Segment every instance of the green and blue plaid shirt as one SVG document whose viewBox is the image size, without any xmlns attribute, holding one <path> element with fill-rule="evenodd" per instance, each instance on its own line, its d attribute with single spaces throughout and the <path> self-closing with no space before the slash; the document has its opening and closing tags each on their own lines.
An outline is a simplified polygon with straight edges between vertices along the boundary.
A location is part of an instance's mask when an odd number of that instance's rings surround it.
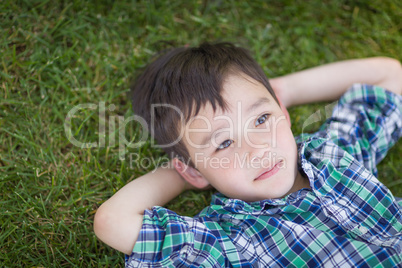
<svg viewBox="0 0 402 268">
<path fill-rule="evenodd" d="M 250 203 L 235 199 L 229 199 L 220 194 L 214 195 L 210 205 L 194 218 L 181 216 L 165 208 L 157 207 L 145 211 L 142 228 L 132 254 L 126 257 L 126 267 L 393 267 L 402 267 L 402 202 L 397 202 L 392 194 L 376 177 L 376 166 L 385 156 L 387 151 L 402 135 L 402 98 L 377 87 L 355 84 L 338 102 L 330 119 L 314 134 L 303 135 L 297 138 L 299 149 L 299 167 L 309 178 L 311 189 L 302 189 L 281 199 L 273 199 Z"/>
</svg>

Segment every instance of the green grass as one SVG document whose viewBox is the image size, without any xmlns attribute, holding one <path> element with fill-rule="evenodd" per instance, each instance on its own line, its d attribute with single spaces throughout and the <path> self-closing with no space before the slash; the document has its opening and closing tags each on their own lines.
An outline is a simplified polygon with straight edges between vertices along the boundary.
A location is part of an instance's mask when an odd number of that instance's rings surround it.
<svg viewBox="0 0 402 268">
<path fill-rule="evenodd" d="M 149 140 L 141 148 L 129 148 L 124 161 L 119 160 L 119 143 L 112 144 L 114 133 L 109 133 L 109 122 L 132 115 L 130 103 L 126 95 L 132 78 L 138 69 L 144 66 L 156 51 L 165 47 L 167 43 L 178 45 L 196 45 L 203 41 L 232 41 L 249 48 L 270 78 L 320 64 L 345 59 L 383 55 L 401 59 L 402 35 L 402 2 L 398 0 L 352 1 L 343 0 L 291 1 L 126 1 L 66 1 L 5 1 L 0 2 L 0 147 L 0 262 L 3 267 L 62 267 L 123 266 L 123 255 L 109 248 L 95 238 L 92 227 L 94 213 L 101 204 L 129 181 L 153 169 L 153 162 L 145 168 L 137 168 L 128 156 L 163 158 L 163 152 L 153 149 Z M 402 196 L 401 156 L 402 147 L 400 141 L 380 165 L 379 178 L 398 196 Z M 82 109 L 71 120 L 72 135 L 81 142 L 99 142 L 99 123 L 103 122 L 99 115 L 100 102 L 105 102 L 106 137 L 102 148 L 81 148 L 74 146 L 66 137 L 64 126 L 68 112 L 77 105 L 88 103 L 97 104 L 97 109 Z M 210 193 L 187 192 L 169 204 L 170 208 L 187 215 L 193 215 L 209 202 Z M 324 103 L 291 109 L 294 133 L 299 134 L 306 118 L 318 109 L 323 109 Z M 125 133 L 127 140 L 138 141 L 140 132 L 132 121 L 127 126 Z M 318 123 L 312 125 L 309 130 L 317 129 Z M 113 103 L 116 109 L 109 109 Z"/>
</svg>

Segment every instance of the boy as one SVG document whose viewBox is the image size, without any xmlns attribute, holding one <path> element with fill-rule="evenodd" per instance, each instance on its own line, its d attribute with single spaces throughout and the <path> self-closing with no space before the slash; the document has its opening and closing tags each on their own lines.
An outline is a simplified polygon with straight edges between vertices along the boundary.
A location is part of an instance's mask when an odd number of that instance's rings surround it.
<svg viewBox="0 0 402 268">
<path fill-rule="evenodd" d="M 149 123 L 153 122 L 152 135 L 172 158 L 170 168 L 160 168 L 130 182 L 99 208 L 95 218 L 95 232 L 100 239 L 114 248 L 127 254 L 126 263 L 128 267 L 320 267 L 389 267 L 402 266 L 402 209 L 389 190 L 376 179 L 376 165 L 401 135 L 401 106 L 402 68 L 398 61 L 386 58 L 372 58 L 334 63 L 273 79 L 269 83 L 262 70 L 246 50 L 226 43 L 216 44 L 204 44 L 196 48 L 179 48 L 168 51 L 148 66 L 132 88 L 134 111 Z M 331 116 L 317 133 L 303 136 L 294 141 L 285 107 L 316 101 L 330 101 L 341 97 Z M 212 199 L 211 205 L 194 218 L 180 216 L 173 212 L 161 207 L 186 189 L 203 189 L 210 186 L 220 191 Z M 344 92 L 355 82 L 377 86 L 355 84 L 348 92 Z M 281 107 L 271 85 L 282 103 Z"/>
</svg>

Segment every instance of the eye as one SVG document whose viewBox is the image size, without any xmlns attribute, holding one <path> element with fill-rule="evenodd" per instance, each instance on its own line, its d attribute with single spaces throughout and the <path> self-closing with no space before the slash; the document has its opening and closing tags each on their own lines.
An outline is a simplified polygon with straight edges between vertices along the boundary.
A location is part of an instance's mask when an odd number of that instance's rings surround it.
<svg viewBox="0 0 402 268">
<path fill-rule="evenodd" d="M 256 120 L 255 125 L 256 126 L 257 126 L 266 122 L 267 119 L 269 114 L 265 114 L 261 116 Z"/>
<path fill-rule="evenodd" d="M 228 147 L 235 142 L 232 140 L 226 140 L 220 144 L 217 148 L 217 151 L 222 150 Z"/>
</svg>

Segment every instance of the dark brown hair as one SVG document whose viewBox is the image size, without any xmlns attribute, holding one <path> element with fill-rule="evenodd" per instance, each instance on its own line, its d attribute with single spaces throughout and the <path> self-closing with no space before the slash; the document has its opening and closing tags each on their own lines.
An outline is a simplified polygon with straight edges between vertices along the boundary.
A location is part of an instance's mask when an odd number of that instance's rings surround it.
<svg viewBox="0 0 402 268">
<path fill-rule="evenodd" d="M 199 111 L 205 104 L 210 103 L 215 111 L 217 107 L 226 109 L 226 105 L 221 93 L 224 79 L 231 73 L 243 73 L 264 85 L 277 102 L 276 97 L 262 69 L 251 56 L 248 50 L 235 46 L 230 43 L 220 43 L 214 44 L 204 43 L 197 47 L 181 47 L 168 50 L 147 66 L 137 78 L 131 89 L 133 110 L 138 115 L 144 118 L 151 128 L 151 134 L 160 145 L 167 145 L 178 139 L 182 130 L 181 126 L 193 116 L 197 115 Z M 170 157 L 179 157 L 187 163 L 194 166 L 189 158 L 189 154 L 184 142 L 180 140 L 171 146 L 163 148 Z M 172 106 L 183 112 L 183 119 L 179 114 Z"/>
</svg>

